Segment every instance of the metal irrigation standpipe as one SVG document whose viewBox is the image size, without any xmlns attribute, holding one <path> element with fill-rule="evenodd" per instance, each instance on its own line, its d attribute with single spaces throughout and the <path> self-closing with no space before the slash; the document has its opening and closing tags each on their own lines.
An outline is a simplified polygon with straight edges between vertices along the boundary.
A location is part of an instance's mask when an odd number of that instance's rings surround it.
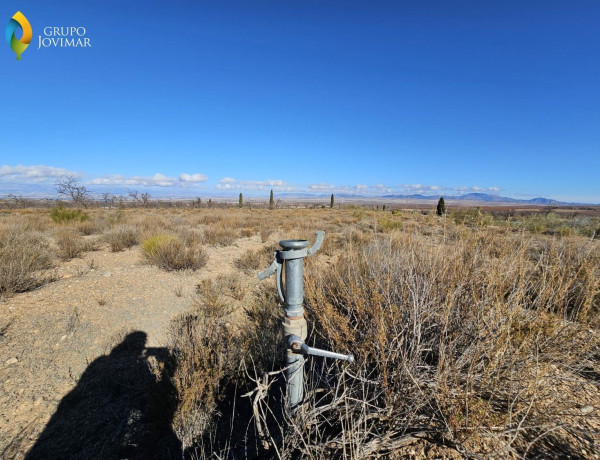
<svg viewBox="0 0 600 460">
<path fill-rule="evenodd" d="M 304 317 L 303 298 L 303 259 L 315 253 L 321 248 L 325 235 L 325 231 L 316 231 L 316 240 L 312 247 L 308 248 L 309 242 L 301 239 L 283 240 L 279 242 L 282 249 L 274 252 L 275 260 L 265 271 L 257 273 L 259 280 L 265 279 L 276 273 L 276 282 L 279 296 L 285 307 L 285 317 L 283 321 L 283 334 L 286 347 L 286 370 L 287 392 L 290 410 L 293 414 L 303 399 L 304 375 L 303 365 L 305 355 L 312 355 L 344 360 L 350 362 L 354 361 L 353 355 L 345 355 L 310 347 L 304 343 L 307 337 L 307 323 Z M 285 271 L 285 286 L 283 282 L 283 271 Z"/>
</svg>

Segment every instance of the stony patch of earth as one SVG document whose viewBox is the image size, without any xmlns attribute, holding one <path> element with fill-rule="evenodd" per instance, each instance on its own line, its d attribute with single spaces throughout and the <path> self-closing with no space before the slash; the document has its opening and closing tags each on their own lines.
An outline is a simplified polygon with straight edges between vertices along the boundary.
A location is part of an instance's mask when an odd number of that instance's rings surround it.
<svg viewBox="0 0 600 460">
<path fill-rule="evenodd" d="M 170 322 L 176 316 L 190 309 L 196 285 L 203 279 L 216 277 L 222 274 L 236 273 L 248 288 L 259 283 L 252 274 L 235 269 L 234 260 L 249 249 L 255 249 L 262 246 L 260 237 L 238 239 L 231 247 L 206 247 L 209 257 L 207 265 L 198 271 L 167 272 L 147 264 L 141 256 L 139 246 L 116 254 L 106 248 L 88 253 L 81 259 L 75 259 L 60 265 L 56 273 L 58 280 L 33 291 L 17 295 L 0 304 L 0 458 L 23 458 L 35 443 L 65 396 L 74 389 L 90 365 L 100 357 L 110 354 L 130 331 L 145 332 L 147 350 L 166 350 Z"/>
</svg>

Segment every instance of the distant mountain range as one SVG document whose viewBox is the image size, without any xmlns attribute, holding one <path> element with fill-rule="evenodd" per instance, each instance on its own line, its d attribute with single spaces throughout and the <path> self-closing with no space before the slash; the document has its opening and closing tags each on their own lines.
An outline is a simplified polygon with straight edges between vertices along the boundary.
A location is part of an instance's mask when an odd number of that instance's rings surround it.
<svg viewBox="0 0 600 460">
<path fill-rule="evenodd" d="M 564 202 L 552 199 L 541 197 L 530 199 L 519 199 L 484 193 L 469 193 L 462 195 L 444 195 L 444 199 L 448 202 L 455 201 L 482 203 L 514 204 L 531 205 L 556 206 L 571 206 L 594 205 L 589 203 L 582 203 Z M 425 201 L 437 201 L 441 195 L 403 194 L 391 194 L 380 196 L 365 195 L 348 193 L 334 193 L 336 199 L 374 200 L 379 199 Z M 330 194 L 290 193 L 281 193 L 277 195 L 284 198 L 311 199 L 321 199 L 328 198 Z"/>
<path fill-rule="evenodd" d="M 583 203 L 569 203 L 541 197 L 530 199 L 518 199 L 483 193 L 468 193 L 468 194 L 452 196 L 444 196 L 445 201 L 466 201 L 492 203 L 513 203 L 520 204 L 543 205 L 553 205 L 557 206 L 572 205 L 580 205 Z M 399 199 L 428 200 L 437 200 L 438 196 L 428 196 L 417 194 L 412 195 L 385 195 L 384 198 Z"/>
</svg>

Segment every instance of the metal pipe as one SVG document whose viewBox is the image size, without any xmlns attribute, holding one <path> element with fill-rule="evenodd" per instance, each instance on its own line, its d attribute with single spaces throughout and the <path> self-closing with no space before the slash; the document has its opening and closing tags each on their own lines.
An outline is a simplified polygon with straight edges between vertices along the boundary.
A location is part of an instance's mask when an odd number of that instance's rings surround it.
<svg viewBox="0 0 600 460">
<path fill-rule="evenodd" d="M 264 271 L 258 273 L 258 278 L 262 280 L 276 273 L 276 282 L 279 295 L 285 306 L 285 316 L 283 322 L 283 335 L 287 347 L 286 358 L 287 365 L 286 369 L 287 395 L 290 413 L 294 414 L 304 398 L 304 355 L 314 355 L 344 360 L 351 362 L 355 361 L 353 355 L 346 355 L 318 349 L 307 346 L 304 342 L 307 337 L 307 324 L 304 316 L 303 299 L 303 259 L 317 252 L 323 243 L 325 232 L 316 231 L 317 237 L 312 247 L 308 248 L 309 241 L 305 240 L 281 240 L 279 244 L 282 249 L 275 252 L 273 263 Z M 285 284 L 284 286 L 282 272 L 285 272 Z"/>
</svg>

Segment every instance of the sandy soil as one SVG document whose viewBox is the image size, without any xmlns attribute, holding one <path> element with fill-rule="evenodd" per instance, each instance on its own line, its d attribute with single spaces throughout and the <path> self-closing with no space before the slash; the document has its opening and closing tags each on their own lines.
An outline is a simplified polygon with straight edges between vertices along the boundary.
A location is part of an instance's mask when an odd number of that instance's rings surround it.
<svg viewBox="0 0 600 460">
<path fill-rule="evenodd" d="M 57 269 L 58 280 L 33 291 L 17 295 L 0 305 L 0 459 L 23 458 L 38 438 L 55 412 L 62 399 L 74 389 L 92 362 L 108 354 L 130 331 L 140 331 L 146 334 L 146 349 L 166 350 L 170 322 L 172 318 L 190 309 L 196 285 L 203 279 L 215 277 L 221 274 L 237 273 L 249 287 L 259 282 L 250 273 L 244 274 L 233 265 L 236 258 L 248 249 L 262 246 L 260 237 L 238 239 L 231 247 L 206 247 L 209 257 L 207 266 L 195 272 L 166 272 L 143 262 L 139 247 L 117 253 L 110 252 L 108 248 L 88 253 L 81 259 L 75 259 L 60 265 Z"/>
</svg>

